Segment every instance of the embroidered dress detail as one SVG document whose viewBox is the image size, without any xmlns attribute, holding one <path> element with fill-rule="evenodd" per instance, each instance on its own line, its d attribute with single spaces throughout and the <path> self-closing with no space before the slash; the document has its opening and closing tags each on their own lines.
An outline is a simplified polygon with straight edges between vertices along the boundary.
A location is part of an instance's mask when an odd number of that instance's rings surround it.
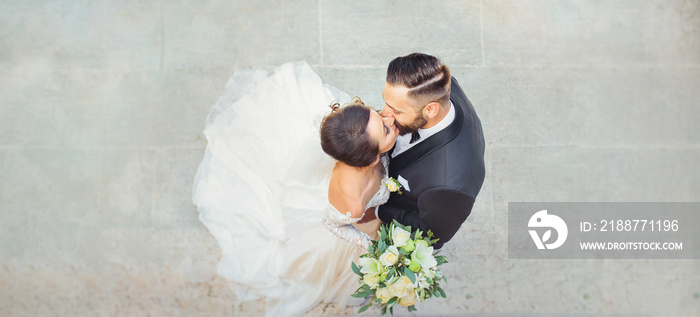
<svg viewBox="0 0 700 317">
<path fill-rule="evenodd" d="M 323 225 L 327 228 L 335 235 L 351 244 L 355 245 L 366 251 L 371 244 L 371 238 L 365 233 L 360 231 L 352 225 L 360 220 L 364 214 L 358 218 L 352 218 L 349 212 L 343 213 L 339 211 L 330 204 L 324 209 L 323 219 Z M 383 204 L 389 199 L 390 193 L 386 185 L 390 180 L 386 174 L 382 177 L 380 189 L 370 200 L 364 210 Z M 382 154 L 381 161 L 385 171 L 388 171 L 388 167 L 389 159 L 387 154 Z"/>
</svg>

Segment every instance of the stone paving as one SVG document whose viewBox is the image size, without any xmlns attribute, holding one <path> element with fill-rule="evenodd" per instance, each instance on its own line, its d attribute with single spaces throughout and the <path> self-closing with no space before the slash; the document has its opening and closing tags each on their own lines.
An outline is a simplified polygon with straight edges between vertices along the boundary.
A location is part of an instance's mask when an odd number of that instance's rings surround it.
<svg viewBox="0 0 700 317">
<path fill-rule="evenodd" d="M 521 201 L 700 201 L 700 88 L 700 2 L 692 0 L 587 1 L 504 0 L 386 1 L 297 0 L 293 1 L 0 1 L 0 316 L 170 316 L 255 316 L 263 313 L 263 302 L 239 302 L 215 271 L 220 251 L 190 201 L 191 184 L 206 143 L 202 132 L 206 115 L 235 69 L 271 69 L 287 61 L 307 60 L 326 82 L 379 108 L 386 65 L 393 57 L 417 51 L 438 55 L 452 70 L 481 116 L 487 143 L 487 177 L 470 219 L 445 249 L 448 299 L 424 303 L 414 315 L 534 316 L 551 315 L 700 316 L 700 260 L 514 260 L 507 257 L 507 202 Z M 308 315 L 352 315 L 356 311 L 321 304 Z"/>
</svg>

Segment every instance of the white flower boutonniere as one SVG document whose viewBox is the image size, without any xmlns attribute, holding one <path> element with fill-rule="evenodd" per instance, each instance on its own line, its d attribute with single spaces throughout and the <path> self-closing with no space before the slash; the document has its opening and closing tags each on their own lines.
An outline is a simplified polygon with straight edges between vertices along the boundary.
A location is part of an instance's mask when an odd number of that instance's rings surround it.
<svg viewBox="0 0 700 317">
<path fill-rule="evenodd" d="M 395 178 L 391 177 L 387 179 L 386 185 L 387 187 L 390 192 L 397 192 L 398 194 L 402 194 L 401 188 L 401 184 Z"/>
</svg>

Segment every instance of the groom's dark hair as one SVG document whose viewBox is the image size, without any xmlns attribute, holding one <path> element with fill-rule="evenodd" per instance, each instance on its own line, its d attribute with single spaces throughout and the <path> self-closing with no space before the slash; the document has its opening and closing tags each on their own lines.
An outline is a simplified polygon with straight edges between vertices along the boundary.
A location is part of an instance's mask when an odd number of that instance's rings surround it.
<svg viewBox="0 0 700 317">
<path fill-rule="evenodd" d="M 366 130 L 370 117 L 370 111 L 375 111 L 364 105 L 357 96 L 352 103 L 339 108 L 332 105 L 333 112 L 326 116 L 321 123 L 320 132 L 321 144 L 323 151 L 335 159 L 351 166 L 358 167 L 368 166 L 374 162 L 379 154 L 379 144 L 370 138 Z"/>
<path fill-rule="evenodd" d="M 426 105 L 431 102 L 439 102 L 444 108 L 449 105 L 451 82 L 451 76 L 448 67 L 442 64 L 439 59 L 433 56 L 421 53 L 413 53 L 408 55 L 395 58 L 390 63 L 387 70 L 387 83 L 394 85 L 400 85 L 409 88 L 408 96 L 417 102 L 413 105 L 418 112 Z"/>
</svg>

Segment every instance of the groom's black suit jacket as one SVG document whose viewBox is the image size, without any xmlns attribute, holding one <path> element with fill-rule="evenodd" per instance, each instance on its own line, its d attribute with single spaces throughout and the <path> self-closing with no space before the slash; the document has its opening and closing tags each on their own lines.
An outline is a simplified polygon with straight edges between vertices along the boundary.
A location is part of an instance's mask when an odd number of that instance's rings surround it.
<svg viewBox="0 0 700 317">
<path fill-rule="evenodd" d="M 439 240 L 435 245 L 436 249 L 441 248 L 443 244 L 451 239 L 471 212 L 475 199 L 481 188 L 485 177 L 484 154 L 485 145 L 481 123 L 472 105 L 453 76 L 450 97 L 456 111 L 455 120 L 447 127 L 390 160 L 389 175 L 396 179 L 400 176 L 407 180 L 410 192 L 404 189 L 401 194 L 392 193 L 387 203 L 379 207 L 378 217 L 387 224 L 395 219 L 402 224 L 411 226 L 413 231 L 418 228 L 425 232 L 430 229 Z"/>
</svg>

